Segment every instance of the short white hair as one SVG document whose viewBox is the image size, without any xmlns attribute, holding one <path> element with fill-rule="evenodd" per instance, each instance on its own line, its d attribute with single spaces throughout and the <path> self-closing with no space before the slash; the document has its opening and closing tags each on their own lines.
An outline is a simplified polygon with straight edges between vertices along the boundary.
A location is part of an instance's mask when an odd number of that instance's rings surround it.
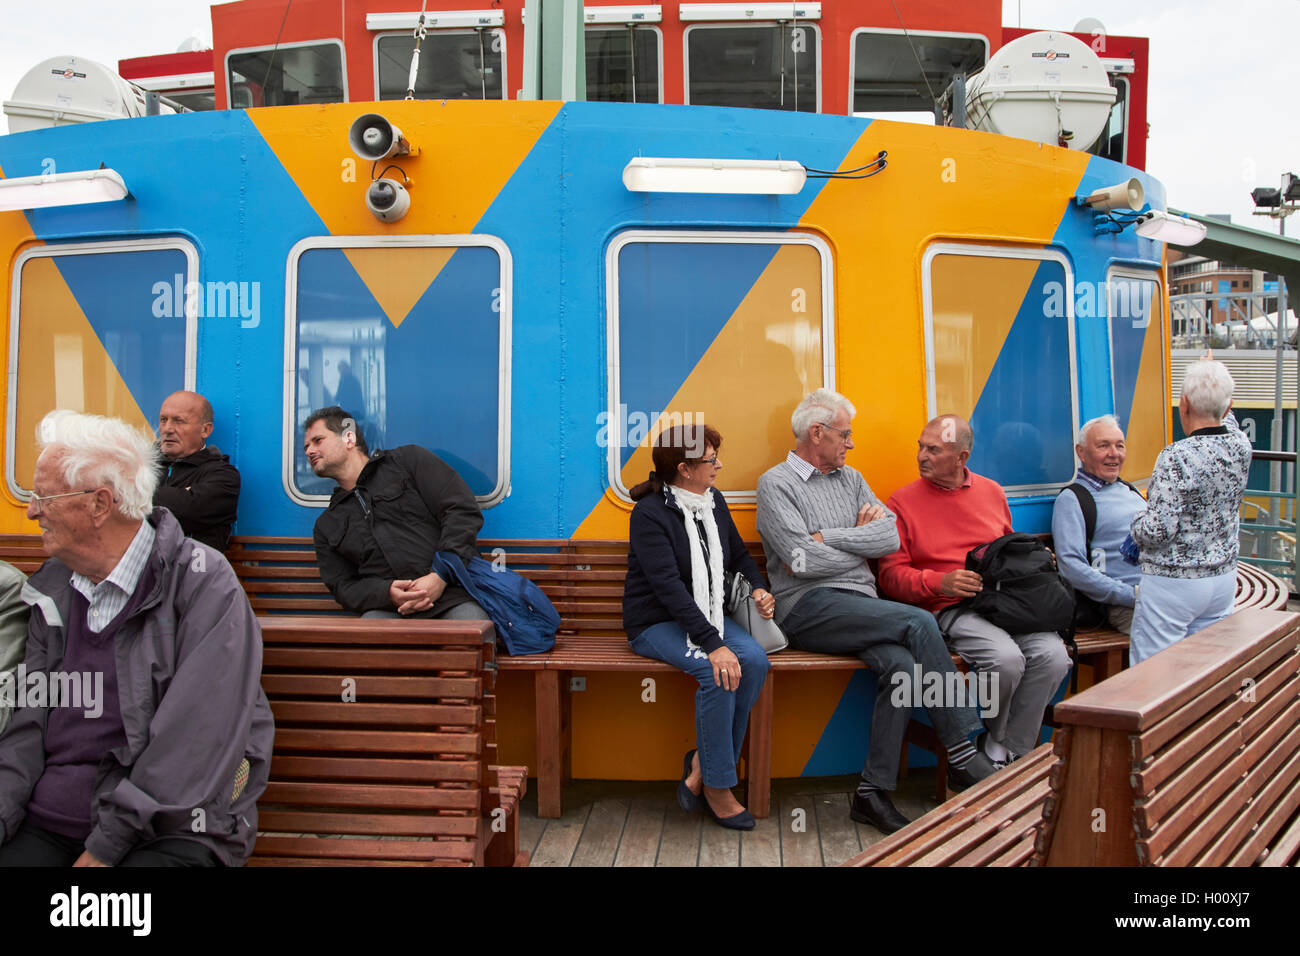
<svg viewBox="0 0 1300 956">
<path fill-rule="evenodd" d="M 1230 405 L 1235 387 L 1235 383 L 1227 368 L 1222 362 L 1210 360 L 1198 360 L 1190 363 L 1185 373 L 1181 395 L 1187 399 L 1192 411 L 1202 416 L 1222 420 Z"/>
<path fill-rule="evenodd" d="M 47 414 L 37 427 L 37 439 L 43 453 L 60 454 L 63 478 L 70 490 L 107 486 L 112 489 L 116 508 L 123 517 L 142 520 L 150 514 L 158 478 L 158 453 L 151 437 L 119 419 L 64 410 L 56 410 Z"/>
<path fill-rule="evenodd" d="M 814 424 L 830 425 L 841 410 L 846 412 L 851 421 L 856 415 L 856 409 L 848 399 L 831 389 L 822 387 L 817 389 L 805 397 L 798 405 L 792 414 L 791 423 L 794 437 L 801 442 L 809 437 L 810 427 Z"/>
<path fill-rule="evenodd" d="M 1101 425 L 1111 426 L 1119 430 L 1123 435 L 1123 429 L 1115 414 L 1106 414 L 1094 418 L 1086 422 L 1079 430 L 1076 441 L 1076 446 L 1085 446 L 1090 432 L 1095 427 Z"/>
</svg>

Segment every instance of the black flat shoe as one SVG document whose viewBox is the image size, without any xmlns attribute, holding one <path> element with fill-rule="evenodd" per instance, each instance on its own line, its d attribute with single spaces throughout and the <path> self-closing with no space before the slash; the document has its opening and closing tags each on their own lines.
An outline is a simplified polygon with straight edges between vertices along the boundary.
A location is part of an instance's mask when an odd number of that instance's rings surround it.
<svg viewBox="0 0 1300 956">
<path fill-rule="evenodd" d="M 756 822 L 752 815 L 745 809 L 736 814 L 729 817 L 719 817 L 713 809 L 706 798 L 702 798 L 700 802 L 705 813 L 721 826 L 729 829 L 746 831 L 755 829 Z"/>
<path fill-rule="evenodd" d="M 881 790 L 873 790 L 864 795 L 855 791 L 850 797 L 850 815 L 853 820 L 873 826 L 886 835 L 896 832 L 906 826 L 911 822 L 899 812 L 885 792 Z"/>
<path fill-rule="evenodd" d="M 691 773 L 692 765 L 692 760 L 697 750 L 691 750 L 685 754 L 684 760 L 683 775 L 677 789 L 677 801 L 683 810 L 689 813 L 697 812 L 700 801 L 700 797 L 692 792 L 685 782 Z"/>
</svg>

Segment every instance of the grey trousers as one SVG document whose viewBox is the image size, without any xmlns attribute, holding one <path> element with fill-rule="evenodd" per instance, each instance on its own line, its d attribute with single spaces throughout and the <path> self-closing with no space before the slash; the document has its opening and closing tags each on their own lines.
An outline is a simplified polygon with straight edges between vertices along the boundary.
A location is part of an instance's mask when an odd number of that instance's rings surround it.
<svg viewBox="0 0 1300 956">
<path fill-rule="evenodd" d="M 1108 623 L 1115 629 L 1125 634 L 1130 634 L 1136 608 L 1116 605 L 1108 606 Z"/>
<path fill-rule="evenodd" d="M 973 612 L 958 613 L 951 607 L 938 613 L 938 622 L 950 647 L 978 672 L 997 675 L 998 714 L 985 718 L 985 725 L 992 739 L 1018 755 L 1026 754 L 1039 745 L 1044 711 L 1070 670 L 1071 662 L 1065 643 L 1055 631 L 1011 635 Z"/>
</svg>

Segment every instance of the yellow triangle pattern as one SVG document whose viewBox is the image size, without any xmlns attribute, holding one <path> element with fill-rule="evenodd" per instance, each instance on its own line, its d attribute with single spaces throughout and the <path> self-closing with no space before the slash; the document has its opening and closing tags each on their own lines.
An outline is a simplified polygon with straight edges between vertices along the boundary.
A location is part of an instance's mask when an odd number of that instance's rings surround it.
<svg viewBox="0 0 1300 956">
<path fill-rule="evenodd" d="M 374 247 L 345 249 L 344 254 L 374 297 L 394 328 L 398 328 L 416 303 L 432 283 L 456 250 L 451 248 L 385 246 L 381 248 Z"/>
</svg>

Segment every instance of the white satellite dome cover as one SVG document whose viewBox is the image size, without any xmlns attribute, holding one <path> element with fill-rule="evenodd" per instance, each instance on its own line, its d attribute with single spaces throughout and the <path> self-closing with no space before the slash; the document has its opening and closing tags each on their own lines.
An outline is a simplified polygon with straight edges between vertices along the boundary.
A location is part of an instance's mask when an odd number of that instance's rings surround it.
<svg viewBox="0 0 1300 956">
<path fill-rule="evenodd" d="M 85 122 L 146 115 L 144 91 L 100 63 L 77 56 L 60 56 L 46 60 L 29 70 L 18 83 L 12 98 L 3 104 L 11 133 Z M 162 112 L 175 112 L 164 106 Z"/>
<path fill-rule="evenodd" d="M 1015 39 L 994 53 L 985 68 L 967 82 L 967 124 L 974 128 L 1080 150 L 1089 149 L 1106 127 L 1117 94 L 1098 55 L 1085 43 L 1066 33 L 1041 31 Z"/>
</svg>

